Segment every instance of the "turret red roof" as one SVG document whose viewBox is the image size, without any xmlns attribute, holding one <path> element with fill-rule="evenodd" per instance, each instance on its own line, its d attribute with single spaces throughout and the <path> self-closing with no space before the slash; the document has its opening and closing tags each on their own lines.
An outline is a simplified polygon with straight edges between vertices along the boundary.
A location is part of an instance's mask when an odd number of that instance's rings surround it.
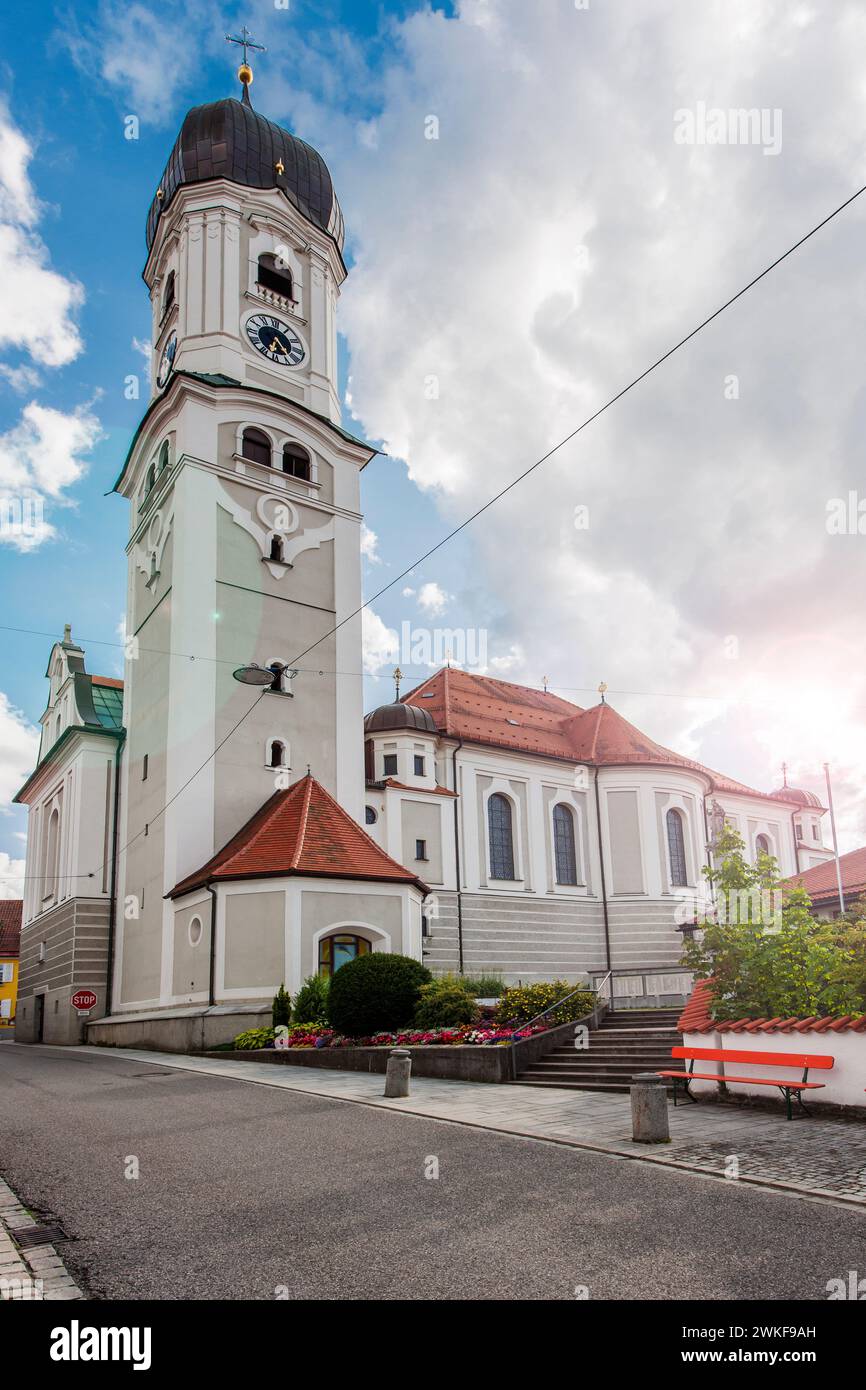
<svg viewBox="0 0 866 1390">
<path fill-rule="evenodd" d="M 309 773 L 289 788 L 275 792 L 222 849 L 196 872 L 181 880 L 167 896 L 173 898 L 219 881 L 284 876 L 305 876 L 410 883 L 425 893 L 430 890 L 417 876 L 387 855 L 376 843 Z"/>
<path fill-rule="evenodd" d="M 784 886 L 791 887 L 801 886 L 807 890 L 814 905 L 838 900 L 838 893 L 835 858 L 824 862 L 786 880 Z M 866 847 L 840 855 L 839 862 L 846 907 L 857 897 L 866 892 Z"/>
</svg>

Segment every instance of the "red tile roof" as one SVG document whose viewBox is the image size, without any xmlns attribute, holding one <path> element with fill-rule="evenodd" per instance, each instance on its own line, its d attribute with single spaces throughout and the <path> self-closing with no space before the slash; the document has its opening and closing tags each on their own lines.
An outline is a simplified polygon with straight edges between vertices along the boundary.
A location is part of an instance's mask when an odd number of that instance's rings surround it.
<svg viewBox="0 0 866 1390">
<path fill-rule="evenodd" d="M 22 918 L 23 900 L 11 899 L 13 900 L 0 900 L 0 959 L 7 959 L 19 956 L 19 946 Z"/>
<path fill-rule="evenodd" d="M 394 778 L 390 777 L 385 779 L 381 785 L 385 787 L 411 792 L 419 792 L 429 794 L 435 794 L 450 797 L 455 797 L 456 793 L 449 789 L 438 785 L 434 787 L 428 787 L 412 786 L 401 782 Z"/>
<path fill-rule="evenodd" d="M 124 681 L 121 679 L 95 675 L 91 677 L 92 683 L 98 686 L 108 687 L 121 690 L 124 688 Z"/>
<path fill-rule="evenodd" d="M 759 1019 L 745 1018 L 733 1021 L 718 1021 L 711 1018 L 710 1009 L 713 995 L 711 979 L 705 979 L 697 982 L 677 1024 L 678 1030 L 683 1033 L 762 1033 L 775 1034 L 845 1032 L 866 1033 L 866 1015 L 847 1015 L 834 1017 L 784 1018 Z"/>
<path fill-rule="evenodd" d="M 713 790 L 769 800 L 779 799 L 724 776 L 651 740 L 604 701 L 587 710 L 552 694 L 452 668 L 442 669 L 406 695 L 403 702 L 428 709 L 441 733 L 474 743 L 593 765 L 653 765 L 681 767 L 707 777 Z"/>
<path fill-rule="evenodd" d="M 231 840 L 198 871 L 181 880 L 167 896 L 173 898 L 213 882 L 292 875 L 410 883 L 426 893 L 429 889 L 417 876 L 387 855 L 375 842 L 309 773 L 289 788 L 275 792 Z"/>
<path fill-rule="evenodd" d="M 835 859 L 830 859 L 784 881 L 784 886 L 791 887 L 801 886 L 806 889 L 814 904 L 822 904 L 838 898 L 838 894 Z M 866 891 L 866 848 L 861 848 L 839 856 L 839 863 L 841 871 L 843 890 L 847 907 L 849 896 L 853 899 Z"/>
</svg>

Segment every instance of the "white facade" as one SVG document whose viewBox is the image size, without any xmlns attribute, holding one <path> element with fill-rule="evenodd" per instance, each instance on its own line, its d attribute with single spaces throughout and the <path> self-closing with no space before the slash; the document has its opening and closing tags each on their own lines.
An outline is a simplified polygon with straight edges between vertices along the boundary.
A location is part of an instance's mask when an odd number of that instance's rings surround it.
<svg viewBox="0 0 866 1390">
<path fill-rule="evenodd" d="M 507 982 L 549 978 L 600 978 L 613 968 L 617 994 L 639 998 L 645 994 L 683 997 L 690 981 L 679 967 L 683 925 L 713 908 L 703 869 L 709 864 L 710 817 L 717 806 L 743 837 L 753 863 L 762 847 L 776 858 L 782 878 L 805 866 L 803 850 L 795 839 L 795 822 L 820 823 L 820 812 L 761 796 L 718 789 L 710 773 L 672 765 L 595 766 L 464 742 L 411 728 L 368 732 L 367 830 L 390 855 L 419 874 L 435 891 L 426 908 L 425 960 L 434 968 L 502 972 Z M 491 864 L 490 804 L 493 797 L 505 798 L 510 808 L 514 874 L 497 878 Z M 574 873 L 557 861 L 554 816 L 564 807 L 573 833 Z M 685 872 L 673 873 L 667 812 L 679 816 Z M 423 772 L 415 773 L 415 757 L 423 758 Z M 832 852 L 818 844 L 814 849 L 825 858 Z"/>
</svg>

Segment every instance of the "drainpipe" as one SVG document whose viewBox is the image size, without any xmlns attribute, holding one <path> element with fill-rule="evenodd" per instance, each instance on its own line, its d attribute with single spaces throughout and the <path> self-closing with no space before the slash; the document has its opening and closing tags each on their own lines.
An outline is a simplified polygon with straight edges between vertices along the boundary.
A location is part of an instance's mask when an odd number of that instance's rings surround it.
<svg viewBox="0 0 866 1390">
<path fill-rule="evenodd" d="M 608 972 L 612 972 L 608 906 L 606 887 L 605 866 L 598 780 L 598 766 L 594 770 L 595 803 L 596 809 L 601 888 L 606 952 L 606 963 Z M 610 1010 L 613 1013 L 614 1001 L 614 981 L 611 973 Z"/>
<path fill-rule="evenodd" d="M 796 873 L 799 874 L 801 870 L 799 851 L 799 844 L 796 826 L 794 820 L 797 810 L 792 810 L 791 817 L 792 831 L 794 846 L 794 852 L 796 868 Z"/>
<path fill-rule="evenodd" d="M 453 789 L 455 793 L 454 804 L 454 834 L 456 879 L 459 974 L 464 974 L 463 930 L 461 880 L 461 870 L 458 803 L 460 798 L 457 780 L 457 754 L 464 745 L 461 738 L 452 751 Z"/>
<path fill-rule="evenodd" d="M 113 1008 L 113 974 L 115 951 L 116 919 L 117 852 L 119 812 L 120 774 L 121 757 L 124 740 L 120 739 L 116 745 L 114 777 L 114 802 L 112 820 L 110 891 L 106 991 L 106 1017 L 111 1015 Z"/>
<path fill-rule="evenodd" d="M 216 889 L 208 883 L 207 889 L 211 897 L 212 904 L 211 917 L 210 948 L 209 975 L 209 1007 L 213 1007 L 215 1003 L 215 972 L 216 950 L 217 912 L 217 900 Z"/>
</svg>

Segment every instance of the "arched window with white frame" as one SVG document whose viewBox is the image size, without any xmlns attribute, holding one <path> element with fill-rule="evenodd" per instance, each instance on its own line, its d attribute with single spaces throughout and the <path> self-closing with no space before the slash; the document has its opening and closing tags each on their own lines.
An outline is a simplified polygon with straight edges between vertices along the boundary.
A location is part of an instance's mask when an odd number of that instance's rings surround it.
<svg viewBox="0 0 866 1390">
<path fill-rule="evenodd" d="M 241 454 L 244 459 L 265 466 L 271 466 L 272 460 L 272 445 L 269 436 L 260 429 L 253 427 L 248 427 L 243 430 L 241 446 Z"/>
<path fill-rule="evenodd" d="M 266 745 L 266 753 L 265 766 L 272 769 L 289 768 L 289 744 L 283 739 L 278 737 L 268 738 Z"/>
<path fill-rule="evenodd" d="M 672 887 L 680 887 L 687 886 L 688 880 L 683 819 L 682 813 L 678 809 L 670 808 L 667 813 L 666 818 L 670 879 Z"/>
<path fill-rule="evenodd" d="M 573 810 L 564 803 L 556 803 L 553 812 L 554 847 L 556 878 L 557 884 L 565 886 L 575 886 L 578 882 L 575 827 L 575 818 Z"/>
<path fill-rule="evenodd" d="M 492 879 L 505 880 L 514 880 L 513 814 L 510 800 L 501 793 L 495 793 L 490 796 L 487 806 L 490 865 L 490 874 Z"/>
<path fill-rule="evenodd" d="M 756 836 L 755 844 L 756 854 L 762 853 L 769 856 L 772 855 L 772 847 L 768 835 L 761 833 Z"/>
<path fill-rule="evenodd" d="M 310 455 L 304 447 L 289 441 L 284 445 L 282 453 L 282 471 L 302 481 L 310 481 L 312 477 L 312 471 Z"/>
<path fill-rule="evenodd" d="M 294 287 L 291 269 L 273 253 L 264 253 L 258 257 L 256 282 L 258 286 L 281 296 L 294 303 Z"/>
<path fill-rule="evenodd" d="M 50 813 L 48 824 L 46 840 L 45 879 L 43 887 L 43 897 L 58 897 L 59 852 L 60 848 L 60 815 L 59 810 L 56 805 Z"/>
</svg>

